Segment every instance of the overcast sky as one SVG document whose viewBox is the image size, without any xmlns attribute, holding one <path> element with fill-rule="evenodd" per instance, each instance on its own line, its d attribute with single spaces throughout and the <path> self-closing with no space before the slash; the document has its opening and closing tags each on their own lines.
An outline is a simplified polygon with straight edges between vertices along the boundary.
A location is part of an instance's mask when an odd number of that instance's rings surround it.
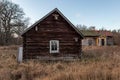
<svg viewBox="0 0 120 80">
<path fill-rule="evenodd" d="M 116 29 L 120 29 L 120 0 L 9 0 L 20 5 L 21 9 L 22 7 L 27 17 L 30 17 L 30 20 L 31 24 L 32 24 L 49 12 L 55 8 L 58 8 L 74 25 L 80 24 L 88 26 L 96 26 L 97 29 L 100 29 L 104 27 L 106 29 L 110 30 Z"/>
</svg>

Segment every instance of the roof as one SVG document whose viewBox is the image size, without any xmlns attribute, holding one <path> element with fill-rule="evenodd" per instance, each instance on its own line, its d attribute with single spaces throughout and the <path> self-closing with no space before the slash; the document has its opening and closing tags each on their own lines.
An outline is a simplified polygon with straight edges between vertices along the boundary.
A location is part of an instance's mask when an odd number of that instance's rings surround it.
<svg viewBox="0 0 120 80">
<path fill-rule="evenodd" d="M 25 30 L 21 35 L 23 35 L 32 28 L 34 27 L 39 23 L 49 16 L 51 14 L 56 11 L 67 21 L 78 34 L 83 38 L 83 34 L 70 22 L 60 11 L 56 8 L 54 9 L 43 17 L 35 23 Z"/>
<path fill-rule="evenodd" d="M 97 31 L 91 30 L 80 30 L 85 37 L 96 37 L 100 36 L 99 33 L 95 32 Z"/>
<path fill-rule="evenodd" d="M 97 31 L 100 35 L 109 36 L 113 36 L 113 33 L 109 31 L 104 30 L 101 30 Z"/>
</svg>

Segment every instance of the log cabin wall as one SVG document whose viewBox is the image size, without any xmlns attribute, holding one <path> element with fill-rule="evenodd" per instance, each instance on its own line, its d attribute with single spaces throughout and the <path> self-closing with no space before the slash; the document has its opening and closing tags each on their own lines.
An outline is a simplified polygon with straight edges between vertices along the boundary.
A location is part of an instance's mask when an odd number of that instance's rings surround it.
<svg viewBox="0 0 120 80">
<path fill-rule="evenodd" d="M 37 57 L 38 56 L 49 56 L 47 57 L 56 56 L 62 56 L 62 57 L 70 55 L 74 55 L 79 56 L 81 52 L 81 40 L 82 38 L 73 28 L 57 11 L 55 11 L 46 18 L 43 20 L 38 24 L 26 32 L 23 36 L 23 59 L 32 59 Z M 49 41 L 52 40 L 59 40 L 59 52 L 58 54 L 54 53 L 50 53 L 49 46 L 50 46 Z M 54 15 L 58 15 L 57 20 Z M 75 38 L 78 38 L 78 41 L 75 41 Z"/>
</svg>

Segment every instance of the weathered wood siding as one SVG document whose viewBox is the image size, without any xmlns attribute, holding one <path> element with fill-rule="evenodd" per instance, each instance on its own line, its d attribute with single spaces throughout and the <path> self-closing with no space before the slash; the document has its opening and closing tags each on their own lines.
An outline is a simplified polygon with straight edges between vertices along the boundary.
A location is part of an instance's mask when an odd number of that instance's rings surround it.
<svg viewBox="0 0 120 80">
<path fill-rule="evenodd" d="M 97 46 L 97 42 L 95 41 L 97 41 L 97 37 L 84 37 L 86 38 L 82 39 L 82 46 Z"/>
<path fill-rule="evenodd" d="M 23 35 L 23 51 L 24 49 L 23 53 L 24 51 L 23 58 L 25 59 L 32 58 L 36 58 L 38 56 L 63 56 L 74 55 L 79 56 L 79 55 L 81 52 L 81 39 L 82 39 L 80 35 L 69 25 L 71 24 L 68 24 L 66 20 L 56 12 L 54 12 L 45 19 L 35 26 L 37 26 L 38 27 L 38 31 L 35 30 L 35 27 L 34 27 L 28 31 Z M 59 52 L 60 50 L 59 54 L 50 53 L 49 48 L 49 41 L 51 40 L 59 40 Z M 59 15 L 58 20 L 55 20 L 53 14 L 57 14 Z M 78 42 L 75 42 L 75 37 L 79 38 L 78 39 Z"/>
</svg>

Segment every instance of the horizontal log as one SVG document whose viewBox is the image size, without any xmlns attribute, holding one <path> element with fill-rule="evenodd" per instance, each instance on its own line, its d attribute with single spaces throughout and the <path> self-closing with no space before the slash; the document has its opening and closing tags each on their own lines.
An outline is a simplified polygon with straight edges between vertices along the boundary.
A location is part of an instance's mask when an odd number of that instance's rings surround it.
<svg viewBox="0 0 120 80">
<path fill-rule="evenodd" d="M 60 16 L 59 16 L 58 20 L 55 20 L 51 14 L 50 16 L 49 16 L 38 24 L 39 25 L 35 25 L 38 27 L 38 31 L 35 30 L 35 27 L 31 28 L 28 32 L 23 35 L 23 47 L 24 45 L 23 52 L 23 56 L 24 60 L 26 57 L 26 59 L 31 58 L 36 58 L 38 56 L 42 56 L 42 57 L 46 56 L 51 57 L 55 56 L 56 57 L 61 56 L 59 57 L 64 56 L 78 56 L 78 55 L 81 51 L 81 38 L 79 34 L 75 31 L 69 23 Z M 59 53 L 57 54 L 51 54 L 49 48 L 50 48 L 49 43 L 50 40 L 59 40 Z M 78 42 L 75 42 L 75 37 L 78 37 L 79 38 Z M 57 14 L 57 12 L 54 13 Z"/>
</svg>

